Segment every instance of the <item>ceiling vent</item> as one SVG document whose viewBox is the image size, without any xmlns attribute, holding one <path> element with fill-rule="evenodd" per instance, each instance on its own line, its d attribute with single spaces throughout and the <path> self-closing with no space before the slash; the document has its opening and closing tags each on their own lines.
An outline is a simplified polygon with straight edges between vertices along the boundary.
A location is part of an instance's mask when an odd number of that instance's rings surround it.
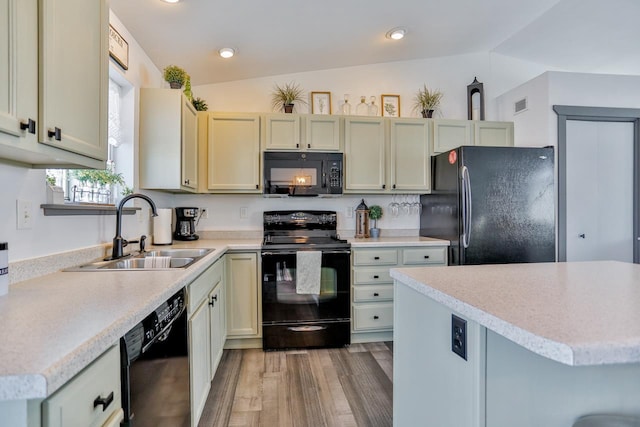
<svg viewBox="0 0 640 427">
<path fill-rule="evenodd" d="M 527 110 L 528 108 L 528 102 L 526 97 L 520 100 L 519 100 L 514 103 L 514 114 L 517 114 Z"/>
</svg>

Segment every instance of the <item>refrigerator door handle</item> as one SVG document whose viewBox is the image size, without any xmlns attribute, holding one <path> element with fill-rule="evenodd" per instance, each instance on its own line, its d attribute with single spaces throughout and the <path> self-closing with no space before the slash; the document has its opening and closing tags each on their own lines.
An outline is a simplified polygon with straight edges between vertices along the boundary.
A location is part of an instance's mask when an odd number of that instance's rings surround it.
<svg viewBox="0 0 640 427">
<path fill-rule="evenodd" d="M 463 227 L 463 234 L 462 238 L 463 248 L 468 248 L 470 243 L 470 231 L 472 212 L 471 191 L 470 178 L 467 166 L 463 166 L 461 169 L 462 187 L 462 205 Z"/>
</svg>

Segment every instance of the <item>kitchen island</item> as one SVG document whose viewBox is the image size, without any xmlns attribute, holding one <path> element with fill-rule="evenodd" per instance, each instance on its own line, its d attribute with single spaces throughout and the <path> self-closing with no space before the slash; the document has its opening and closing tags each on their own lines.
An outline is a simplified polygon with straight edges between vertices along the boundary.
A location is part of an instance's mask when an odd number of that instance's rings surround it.
<svg viewBox="0 0 640 427">
<path fill-rule="evenodd" d="M 606 262 L 521 264 L 395 269 L 390 274 L 395 279 L 394 358 L 394 425 L 481 426 L 491 427 L 522 426 L 568 427 L 580 416 L 592 413 L 618 413 L 640 416 L 640 265 Z M 460 319 L 465 333 L 453 336 L 453 314 Z M 453 340 L 465 341 L 460 352 L 466 359 L 453 352 Z"/>
</svg>

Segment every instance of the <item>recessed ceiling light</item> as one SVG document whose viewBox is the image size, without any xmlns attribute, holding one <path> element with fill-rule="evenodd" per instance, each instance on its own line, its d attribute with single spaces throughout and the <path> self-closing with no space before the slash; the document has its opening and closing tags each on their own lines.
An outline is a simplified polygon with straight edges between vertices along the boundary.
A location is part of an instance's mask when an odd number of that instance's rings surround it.
<svg viewBox="0 0 640 427">
<path fill-rule="evenodd" d="M 168 3 L 176 3 L 180 1 L 181 0 L 161 0 Z"/>
<path fill-rule="evenodd" d="M 231 48 L 221 48 L 219 51 L 219 55 L 223 58 L 228 59 L 226 58 L 230 58 L 235 55 L 235 50 Z"/>
<path fill-rule="evenodd" d="M 399 40 L 403 38 L 406 34 L 406 30 L 402 28 L 395 28 L 386 33 L 386 37 L 395 40 Z"/>
</svg>

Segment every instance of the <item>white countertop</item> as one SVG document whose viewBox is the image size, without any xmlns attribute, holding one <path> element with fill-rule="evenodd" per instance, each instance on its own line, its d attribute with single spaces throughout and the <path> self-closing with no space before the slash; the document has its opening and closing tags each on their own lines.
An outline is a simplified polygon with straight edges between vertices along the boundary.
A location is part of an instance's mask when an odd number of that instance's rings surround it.
<svg viewBox="0 0 640 427">
<path fill-rule="evenodd" d="M 593 262 L 490 265 L 391 269 L 392 277 L 469 319 L 537 354 L 568 365 L 581 366 L 640 362 L 640 265 L 609 261 Z"/>
<path fill-rule="evenodd" d="M 360 238 L 351 237 L 347 239 L 353 248 L 368 247 L 373 247 L 414 246 L 449 246 L 450 242 L 447 240 L 442 240 L 428 237 L 414 236 L 403 236 L 399 237 Z"/>
<path fill-rule="evenodd" d="M 189 283 L 228 250 L 260 250 L 261 239 L 231 240 L 201 240 L 176 244 L 171 247 L 189 247 L 212 248 L 217 249 L 186 269 L 151 271 L 59 272 L 17 283 L 11 286 L 8 295 L 0 297 L 0 394 L 0 400 L 44 398 L 50 395 L 111 346 L 117 343 L 119 338 L 174 293 Z"/>
</svg>

